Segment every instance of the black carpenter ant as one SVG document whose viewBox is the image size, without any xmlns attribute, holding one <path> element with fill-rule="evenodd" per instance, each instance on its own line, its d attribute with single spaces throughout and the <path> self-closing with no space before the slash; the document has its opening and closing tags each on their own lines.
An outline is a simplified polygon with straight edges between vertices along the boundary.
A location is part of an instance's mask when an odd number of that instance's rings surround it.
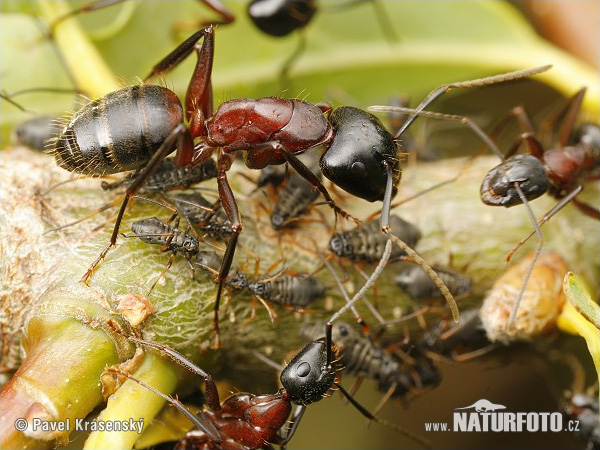
<svg viewBox="0 0 600 450">
<path fill-rule="evenodd" d="M 415 393 L 439 383 L 441 375 L 431 360 L 424 355 L 410 354 L 405 360 L 383 347 L 348 324 L 342 322 L 338 322 L 333 325 L 332 338 L 341 353 L 340 362 L 344 368 L 345 373 L 362 378 L 374 379 L 378 384 L 378 389 L 386 394 L 384 398 L 395 397 L 400 398 L 410 392 Z M 307 339 L 312 340 L 321 335 L 323 330 L 323 323 L 304 326 L 301 330 L 301 335 Z"/>
<path fill-rule="evenodd" d="M 439 290 L 428 275 L 421 267 L 412 265 L 403 269 L 394 277 L 395 284 L 410 296 L 414 300 L 441 299 L 443 298 Z M 472 279 L 465 275 L 449 269 L 434 265 L 432 267 L 438 275 L 444 282 L 452 294 L 455 298 L 466 294 L 472 290 Z"/>
<path fill-rule="evenodd" d="M 338 390 L 368 419 L 392 428 L 425 446 L 429 446 L 423 439 L 396 425 L 376 417 L 356 401 L 340 384 L 342 366 L 337 358 L 326 364 L 328 351 L 325 338 L 320 338 L 309 343 L 297 354 L 291 360 L 281 373 L 280 380 L 283 388 L 271 395 L 257 395 L 246 393 L 233 394 L 221 403 L 215 383 L 209 374 L 175 351 L 167 347 L 131 336 L 127 336 L 132 342 L 163 352 L 174 361 L 194 373 L 204 378 L 206 403 L 210 409 L 202 411 L 197 415 L 192 414 L 181 402 L 156 390 L 147 384 L 126 373 L 116 369 L 108 369 L 112 374 L 125 376 L 147 388 L 174 406 L 188 418 L 197 427 L 188 433 L 177 445 L 177 449 L 197 448 L 202 449 L 217 448 L 246 450 L 270 447 L 274 444 L 284 448 L 293 436 L 305 411 L 307 405 L 316 402 L 329 395 L 333 389 Z M 289 424 L 287 419 L 292 410 L 292 402 L 297 405 Z"/>
<path fill-rule="evenodd" d="M 198 52 L 198 60 L 186 97 L 185 113 L 177 96 L 166 88 L 150 85 L 130 86 L 111 93 L 85 106 L 75 114 L 56 141 L 54 152 L 59 165 L 71 171 L 98 176 L 105 174 L 140 169 L 138 176 L 128 187 L 109 243 L 83 277 L 86 282 L 111 247 L 115 245 L 121 221 L 129 201 L 157 168 L 163 158 L 177 148 L 176 163 L 183 166 L 203 163 L 217 151 L 218 186 L 221 202 L 231 222 L 232 233 L 218 275 L 219 285 L 215 307 L 216 345 L 220 345 L 218 335 L 218 312 L 223 283 L 231 266 L 239 235 L 242 229 L 241 216 L 227 178 L 235 153 L 244 151 L 246 167 L 258 170 L 269 165 L 287 163 L 321 192 L 330 206 L 343 217 L 353 218 L 337 206 L 321 182 L 295 155 L 323 145 L 326 149 L 320 160 L 321 172 L 338 186 L 355 196 L 369 201 L 382 200 L 381 229 L 393 243 L 400 246 L 415 262 L 431 270 L 422 258 L 389 231 L 389 207 L 400 179 L 400 172 L 395 137 L 388 133 L 375 116 L 350 106 L 333 109 L 328 119 L 323 115 L 331 109 L 300 100 L 269 97 L 258 99 L 239 99 L 226 102 L 213 114 L 211 77 L 214 48 L 214 31 L 210 27 L 193 34 L 155 66 L 147 79 L 172 69 L 194 50 Z M 479 86 L 526 77 L 547 69 L 543 67 L 443 86 L 432 92 L 412 114 L 396 137 L 436 98 L 452 88 Z M 452 306 L 454 316 L 458 318 L 458 309 L 447 289 L 432 270 L 436 283 Z M 375 272 L 377 277 L 388 260 L 382 259 Z M 147 111 L 148 122 L 141 121 L 140 111 Z M 189 122 L 188 128 L 183 122 L 184 116 Z M 193 138 L 198 138 L 200 142 L 194 145 Z M 202 46 L 196 44 L 203 37 Z"/>
<path fill-rule="evenodd" d="M 513 117 L 517 119 L 523 132 L 506 154 L 501 158 L 503 162 L 489 171 L 481 185 L 481 199 L 487 205 L 508 207 L 524 203 L 535 230 L 518 244 L 508 255 L 508 261 L 519 247 L 535 233 L 538 238 L 538 245 L 528 273 L 525 278 L 517 301 L 511 314 L 509 328 L 513 323 L 534 265 L 544 245 L 540 227 L 567 204 L 572 203 L 585 214 L 600 221 L 600 211 L 595 207 L 579 201 L 576 197 L 583 189 L 585 179 L 598 178 L 600 163 L 600 127 L 595 124 L 585 124 L 576 130 L 575 125 L 585 93 L 585 88 L 577 92 L 566 104 L 554 147 L 546 150 L 540 141 L 535 137 L 533 127 L 523 108 L 515 107 L 498 126 L 496 132 L 500 132 Z M 537 222 L 527 203 L 547 192 L 560 201 Z M 524 141 L 527 145 L 531 155 L 515 155 Z"/>
</svg>

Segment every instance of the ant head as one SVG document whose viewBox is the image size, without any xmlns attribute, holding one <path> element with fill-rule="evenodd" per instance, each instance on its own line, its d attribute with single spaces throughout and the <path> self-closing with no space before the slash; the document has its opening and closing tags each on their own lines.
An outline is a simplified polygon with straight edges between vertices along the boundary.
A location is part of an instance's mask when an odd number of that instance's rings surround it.
<svg viewBox="0 0 600 450">
<path fill-rule="evenodd" d="M 508 207 L 523 203 L 514 185 L 517 182 L 528 200 L 532 200 L 544 194 L 549 187 L 548 180 L 543 164 L 538 158 L 530 155 L 518 155 L 502 163 L 488 172 L 484 179 L 480 189 L 481 200 L 488 205 Z"/>
<path fill-rule="evenodd" d="M 248 6 L 248 14 L 255 26 L 268 35 L 279 37 L 288 35 L 294 31 L 307 25 L 310 21 L 316 11 L 316 6 L 314 0 L 252 0 Z"/>
<path fill-rule="evenodd" d="M 297 403 L 306 405 L 317 401 L 326 395 L 336 381 L 338 368 L 335 362 L 332 363 L 332 368 L 327 368 L 327 350 L 326 339 L 323 337 L 309 343 L 297 354 L 294 357 L 281 373 L 280 380 L 283 386 L 289 394 L 290 400 Z"/>
<path fill-rule="evenodd" d="M 323 174 L 338 186 L 353 195 L 369 201 L 383 200 L 386 187 L 387 174 L 385 162 L 392 168 L 394 188 L 393 194 L 395 195 L 400 178 L 399 161 L 397 157 L 397 147 L 393 137 L 384 127 L 376 117 L 369 113 L 353 107 L 341 107 L 334 110 L 331 114 L 329 120 L 334 131 L 334 136 L 328 148 L 320 159 L 320 167 Z"/>
</svg>

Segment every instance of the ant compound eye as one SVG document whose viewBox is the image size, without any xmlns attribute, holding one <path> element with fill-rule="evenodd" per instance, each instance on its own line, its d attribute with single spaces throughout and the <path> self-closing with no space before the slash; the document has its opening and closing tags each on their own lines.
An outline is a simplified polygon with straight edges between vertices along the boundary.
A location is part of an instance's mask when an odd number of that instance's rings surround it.
<svg viewBox="0 0 600 450">
<path fill-rule="evenodd" d="M 349 331 L 345 325 L 341 325 L 339 328 L 340 335 L 343 336 L 347 336 L 349 333 Z"/>
<path fill-rule="evenodd" d="M 296 373 L 299 377 L 305 377 L 310 374 L 311 368 L 310 364 L 307 362 L 303 362 L 299 364 L 297 368 Z"/>
<path fill-rule="evenodd" d="M 354 162 L 351 166 L 351 170 L 354 175 L 361 178 L 366 176 L 367 174 L 366 165 L 361 162 Z"/>
</svg>

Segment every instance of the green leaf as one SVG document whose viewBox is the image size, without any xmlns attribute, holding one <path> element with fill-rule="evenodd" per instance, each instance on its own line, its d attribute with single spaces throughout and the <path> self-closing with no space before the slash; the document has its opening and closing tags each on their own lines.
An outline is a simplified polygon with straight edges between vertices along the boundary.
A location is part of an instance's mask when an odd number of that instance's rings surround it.
<svg viewBox="0 0 600 450">
<path fill-rule="evenodd" d="M 307 44 L 305 53 L 298 59 L 291 72 L 291 85 L 284 92 L 278 75 L 283 63 L 296 48 L 298 37 L 294 35 L 278 39 L 261 34 L 246 17 L 245 2 L 226 2 L 238 17 L 234 24 L 218 27 L 213 81 L 217 103 L 231 98 L 276 95 L 305 97 L 314 102 L 325 100 L 362 106 L 385 102 L 392 94 L 405 93 L 417 100 L 438 84 L 553 63 L 553 70 L 536 78 L 568 96 L 583 86 L 589 88 L 584 108 L 594 121 L 598 116 L 598 75 L 593 69 L 539 38 L 520 14 L 509 3 L 486 1 L 397 1 L 377 3 L 390 20 L 398 40 L 387 39 L 370 1 L 349 8 L 334 8 L 334 2 L 323 2 L 323 9 L 305 30 Z M 123 6 L 90 13 L 80 19 L 92 35 L 103 29 L 103 39 L 96 42 L 96 46 L 117 79 L 132 83 L 148 74 L 151 67 L 192 31 L 194 23 L 215 19 L 214 14 L 195 1 L 162 2 L 154 1 L 141 3 L 133 12 L 122 13 Z M 23 88 L 69 85 L 68 78 L 58 62 L 56 55 L 31 15 L 16 11 L 40 11 L 36 2 L 18 2 L 7 0 L 2 5 L 1 32 L 3 48 L 0 64 L 3 78 L 3 90 L 10 92 Z M 72 99 L 33 95 L 19 98 L 28 109 L 41 113 L 60 113 L 74 109 Z M 179 93 L 185 91 L 194 63 L 191 59 L 165 77 L 165 82 Z M 91 55 L 75 47 L 76 38 L 60 44 L 62 53 L 72 58 L 76 67 L 89 68 Z M 28 117 L 3 101 L 3 138 L 9 128 Z M 509 107 L 527 100 L 518 96 L 510 96 Z M 488 110 L 494 106 L 488 101 L 476 108 Z M 122 21 L 119 26 L 109 27 L 110 19 Z M 186 25 L 193 25 L 188 31 L 175 31 Z"/>
</svg>

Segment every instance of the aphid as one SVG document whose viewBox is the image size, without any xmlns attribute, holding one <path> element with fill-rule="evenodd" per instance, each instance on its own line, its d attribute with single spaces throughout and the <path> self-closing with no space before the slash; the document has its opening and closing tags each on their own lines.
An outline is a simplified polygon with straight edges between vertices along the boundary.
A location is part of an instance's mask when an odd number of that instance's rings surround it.
<svg viewBox="0 0 600 450">
<path fill-rule="evenodd" d="M 389 226 L 389 207 L 400 179 L 400 175 L 395 138 L 387 132 L 376 117 L 364 111 L 349 107 L 336 108 L 327 118 L 323 115 L 330 109 L 300 100 L 269 97 L 258 99 L 240 99 L 224 102 L 213 115 L 211 76 L 214 51 L 214 31 L 210 27 L 193 34 L 153 68 L 149 78 L 172 69 L 195 49 L 198 53 L 198 61 L 186 98 L 185 116 L 189 123 L 189 128 L 183 124 L 184 113 L 180 102 L 172 91 L 158 86 L 145 85 L 129 87 L 113 92 L 87 105 L 76 114 L 57 139 L 54 152 L 58 163 L 68 170 L 97 176 L 121 171 L 141 169 L 135 180 L 128 187 L 108 245 L 91 265 L 82 280 L 87 281 L 99 263 L 116 242 L 121 221 L 128 203 L 165 156 L 177 148 L 176 163 L 183 166 L 203 163 L 217 151 L 218 184 L 220 200 L 230 220 L 232 231 L 218 276 L 219 285 L 215 305 L 215 345 L 219 347 L 218 326 L 218 311 L 223 284 L 231 266 L 242 224 L 235 197 L 226 177 L 237 151 L 245 151 L 245 165 L 252 170 L 286 162 L 323 194 L 328 205 L 344 218 L 353 218 L 337 206 L 322 183 L 295 155 L 320 146 L 326 147 L 320 161 L 321 172 L 338 186 L 355 196 L 370 201 L 383 200 L 380 228 L 393 243 L 399 246 L 418 264 L 425 266 L 452 305 L 453 313 L 458 318 L 458 309 L 447 289 L 423 259 L 392 233 Z M 401 132 L 409 125 L 425 106 L 451 88 L 479 86 L 525 77 L 547 69 L 539 68 L 443 86 L 432 93 L 407 120 Z M 141 109 L 150 112 L 148 128 L 139 126 Z M 110 128 L 112 141 L 108 142 L 102 138 Z M 387 261 L 381 260 L 378 274 Z M 200 142 L 194 146 L 193 141 L 196 137 Z M 109 161 L 104 158 L 105 153 L 111 157 Z M 203 38 L 202 46 L 196 42 Z"/>
<path fill-rule="evenodd" d="M 305 276 L 283 272 L 272 276 L 251 279 L 246 275 L 236 270 L 232 270 L 225 282 L 226 286 L 240 290 L 247 290 L 253 295 L 264 301 L 286 307 L 290 307 L 296 310 L 302 310 L 317 300 L 323 297 L 326 289 L 319 279 L 313 276 Z M 219 256 L 213 251 L 203 251 L 198 254 L 196 262 L 200 267 L 213 273 L 217 272 L 221 262 Z"/>
<path fill-rule="evenodd" d="M 533 232 L 518 243 L 508 256 L 509 260 L 519 247 L 535 233 L 538 238 L 538 245 L 529 270 L 530 274 L 543 247 L 543 240 L 540 227 L 568 203 L 572 203 L 585 214 L 600 221 L 600 210 L 577 199 L 577 195 L 583 190 L 585 179 L 597 178 L 600 164 L 600 149 L 598 145 L 600 132 L 598 125 L 586 124 L 574 131 L 576 122 L 585 92 L 585 88 L 577 92 L 566 105 L 553 147 L 546 150 L 536 137 L 530 121 L 522 107 L 515 108 L 497 127 L 498 134 L 512 118 L 516 118 L 524 132 L 515 142 L 505 156 L 501 156 L 502 163 L 490 170 L 483 180 L 480 191 L 482 201 L 488 205 L 509 207 L 520 204 L 525 204 L 534 228 Z M 547 192 L 560 201 L 537 222 L 527 203 Z M 511 324 L 515 320 L 522 297 L 529 281 L 529 274 L 524 279 L 519 298 L 516 302 L 510 320 Z M 515 155 L 523 142 L 527 144 L 530 155 Z"/>
<path fill-rule="evenodd" d="M 58 118 L 53 116 L 38 116 L 18 124 L 14 129 L 12 139 L 14 143 L 26 146 L 32 149 L 42 151 L 47 150 L 51 140 L 60 132 L 60 128 L 58 124 Z"/>
<path fill-rule="evenodd" d="M 124 236 L 127 237 L 137 237 L 144 242 L 149 244 L 162 246 L 162 251 L 170 251 L 176 253 L 183 253 L 190 257 L 199 252 L 199 243 L 196 237 L 169 225 L 156 217 L 151 217 L 136 221 L 132 224 L 131 228 L 134 234 Z"/>
<path fill-rule="evenodd" d="M 290 221 L 301 215 L 307 209 L 309 205 L 319 197 L 319 192 L 304 178 L 294 171 L 291 171 L 285 183 L 277 192 L 277 200 L 273 208 L 271 216 L 271 223 L 273 228 L 277 230 L 290 225 Z M 321 179 L 321 175 L 316 158 L 312 158 L 307 164 L 307 167 Z"/>
<path fill-rule="evenodd" d="M 204 232 L 215 239 L 223 240 L 232 234 L 231 224 L 227 216 L 221 207 L 220 202 L 211 203 L 198 192 L 190 193 L 185 193 L 174 195 L 170 197 L 174 203 L 177 210 L 199 234 Z"/>
<path fill-rule="evenodd" d="M 395 354 L 376 344 L 373 340 L 359 332 L 348 324 L 341 322 L 333 323 L 332 338 L 340 352 L 340 362 L 344 368 L 344 372 L 348 374 L 377 381 L 379 390 L 387 393 L 392 397 L 403 397 L 409 392 L 417 392 L 439 383 L 441 379 L 441 375 L 431 360 L 423 355 L 411 355 L 412 364 L 407 363 Z M 319 323 L 303 327 L 300 334 L 307 339 L 311 340 L 322 334 L 323 324 Z"/>
<path fill-rule="evenodd" d="M 147 384 L 126 373 L 116 369 L 107 369 L 111 373 L 129 378 L 157 394 L 179 410 L 195 425 L 195 429 L 187 433 L 175 448 L 180 449 L 197 448 L 202 449 L 217 448 L 247 450 L 263 448 L 272 444 L 278 445 L 284 448 L 294 435 L 307 405 L 316 402 L 329 395 L 333 389 L 337 389 L 368 419 L 390 427 L 423 445 L 429 446 L 424 440 L 394 424 L 377 418 L 350 396 L 340 383 L 341 364 L 336 360 L 325 370 L 326 355 L 327 351 L 324 337 L 309 343 L 298 353 L 292 359 L 282 372 L 280 378 L 283 388 L 271 395 L 257 395 L 246 393 L 240 393 L 230 396 L 221 403 L 217 389 L 211 375 L 175 351 L 161 345 L 133 337 L 127 336 L 132 342 L 161 351 L 177 363 L 194 373 L 204 378 L 206 403 L 210 409 L 201 411 L 198 415 L 194 415 L 179 401 L 158 391 Z M 293 402 L 297 405 L 289 424 L 284 427 L 291 412 Z"/>
<path fill-rule="evenodd" d="M 461 316 L 458 323 L 454 323 L 449 317 L 445 317 L 437 321 L 419 336 L 417 345 L 421 348 L 427 350 L 427 354 L 431 356 L 431 353 L 438 355 L 446 356 L 458 361 L 473 358 L 489 351 L 496 347 L 490 342 L 486 335 L 480 316 L 480 312 L 479 308 L 472 308 L 461 311 Z"/>
<path fill-rule="evenodd" d="M 412 265 L 405 268 L 394 277 L 395 282 L 398 287 L 405 292 L 414 300 L 437 299 L 443 299 L 441 293 L 435 284 L 427 274 L 421 267 Z M 446 268 L 442 268 L 438 266 L 431 266 L 444 282 L 452 294 L 455 298 L 470 292 L 472 287 L 472 279 L 465 275 Z"/>
<path fill-rule="evenodd" d="M 359 226 L 349 231 L 334 234 L 329 243 L 329 249 L 337 256 L 341 258 L 346 258 L 352 261 L 372 263 L 381 260 L 388 237 L 381 233 L 379 222 L 377 220 L 365 221 Z M 416 226 L 404 220 L 398 216 L 392 214 L 389 221 L 392 233 L 403 241 L 413 249 L 421 238 L 421 232 Z M 403 249 L 396 247 L 392 250 L 390 261 L 395 261 L 403 259 L 407 254 Z"/>
<path fill-rule="evenodd" d="M 176 254 L 182 254 L 187 261 L 193 272 L 194 268 L 189 259 L 199 252 L 199 243 L 196 237 L 190 234 L 168 224 L 155 217 L 134 221 L 131 227 L 134 235 L 123 235 L 128 238 L 136 237 L 148 244 L 161 246 L 161 251 L 167 252 L 171 252 L 171 256 L 165 268 L 150 288 L 149 293 L 151 292 L 162 277 L 172 266 Z"/>
<path fill-rule="evenodd" d="M 216 163 L 211 158 L 202 164 L 182 167 L 177 166 L 173 158 L 165 158 L 160 164 L 156 171 L 149 176 L 144 184 L 139 190 L 139 192 L 151 194 L 158 193 L 163 193 L 171 190 L 187 188 L 202 182 L 217 177 Z M 101 187 L 105 190 L 112 190 L 135 181 L 136 172 L 117 182 L 109 183 L 103 180 Z"/>
</svg>

